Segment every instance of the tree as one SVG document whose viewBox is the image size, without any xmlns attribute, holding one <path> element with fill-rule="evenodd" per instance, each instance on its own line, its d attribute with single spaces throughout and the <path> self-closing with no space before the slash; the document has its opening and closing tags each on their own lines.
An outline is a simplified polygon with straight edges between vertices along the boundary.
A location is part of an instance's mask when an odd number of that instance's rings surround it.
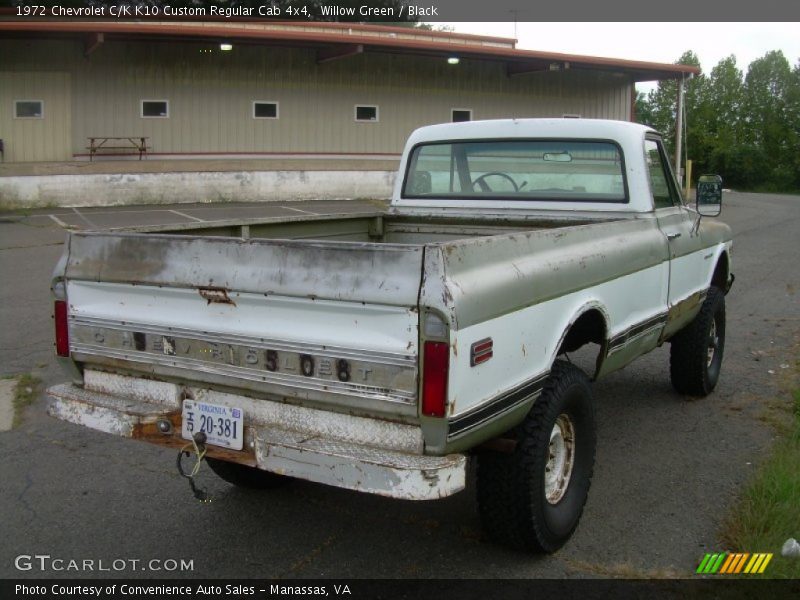
<svg viewBox="0 0 800 600">
<path fill-rule="evenodd" d="M 742 72 L 738 69 L 735 56 L 731 55 L 721 60 L 712 70 L 709 76 L 705 92 L 705 124 L 706 130 L 705 143 L 696 155 L 700 170 L 721 175 L 729 185 L 740 185 L 732 165 L 742 141 L 741 123 L 742 117 Z"/>
<path fill-rule="evenodd" d="M 792 153 L 796 148 L 793 132 L 796 128 L 796 123 L 791 123 L 790 106 L 793 94 L 793 77 L 790 65 L 781 51 L 772 51 L 751 63 L 744 81 L 742 102 L 743 122 L 742 135 L 744 144 L 754 154 L 745 166 L 760 172 L 749 170 L 745 174 L 749 184 L 756 184 L 760 179 L 766 189 L 777 190 L 790 188 L 795 180 L 794 160 Z"/>
<path fill-rule="evenodd" d="M 791 167 L 794 173 L 794 180 L 793 185 L 794 189 L 800 189 L 800 60 L 799 60 L 792 72 L 789 89 L 787 91 L 786 112 L 790 127 L 789 135 L 791 136 L 790 142 L 792 162 Z"/>
</svg>

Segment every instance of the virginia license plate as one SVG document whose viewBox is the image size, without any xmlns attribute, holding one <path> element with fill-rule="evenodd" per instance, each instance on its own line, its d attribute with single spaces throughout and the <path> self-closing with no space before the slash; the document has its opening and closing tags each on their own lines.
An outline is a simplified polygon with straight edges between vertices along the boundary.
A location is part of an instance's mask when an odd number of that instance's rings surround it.
<svg viewBox="0 0 800 600">
<path fill-rule="evenodd" d="M 243 413 L 241 409 L 184 399 L 182 411 L 182 437 L 190 441 L 195 433 L 202 432 L 206 434 L 206 443 L 240 451 L 243 447 Z"/>
</svg>

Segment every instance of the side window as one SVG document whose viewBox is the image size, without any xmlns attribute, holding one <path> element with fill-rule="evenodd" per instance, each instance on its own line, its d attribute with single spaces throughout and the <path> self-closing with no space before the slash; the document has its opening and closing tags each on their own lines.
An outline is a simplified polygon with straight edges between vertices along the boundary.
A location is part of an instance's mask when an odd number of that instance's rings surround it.
<svg viewBox="0 0 800 600">
<path fill-rule="evenodd" d="M 664 156 L 660 149 L 660 144 L 654 140 L 647 139 L 645 142 L 645 156 L 649 174 L 654 204 L 655 209 L 665 208 L 680 204 L 680 201 L 671 182 L 671 175 L 665 162 Z"/>
</svg>

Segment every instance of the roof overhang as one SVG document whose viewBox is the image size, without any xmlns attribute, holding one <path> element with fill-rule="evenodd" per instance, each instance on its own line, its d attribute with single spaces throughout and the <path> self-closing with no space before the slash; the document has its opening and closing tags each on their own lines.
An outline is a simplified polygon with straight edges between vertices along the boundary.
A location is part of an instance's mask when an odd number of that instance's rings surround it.
<svg viewBox="0 0 800 600">
<path fill-rule="evenodd" d="M 87 55 L 97 49 L 100 44 L 115 41 L 148 41 L 250 44 L 310 48 L 317 50 L 317 61 L 322 63 L 364 53 L 385 53 L 446 58 L 451 57 L 504 63 L 509 77 L 536 72 L 547 72 L 580 69 L 620 73 L 635 81 L 646 81 L 684 78 L 699 73 L 699 68 L 688 65 L 658 63 L 519 49 L 513 39 L 470 35 L 448 32 L 435 32 L 403 27 L 387 27 L 349 23 L 307 23 L 267 21 L 74 21 L 42 21 L 0 20 L 0 37 L 73 38 L 83 39 Z"/>
</svg>

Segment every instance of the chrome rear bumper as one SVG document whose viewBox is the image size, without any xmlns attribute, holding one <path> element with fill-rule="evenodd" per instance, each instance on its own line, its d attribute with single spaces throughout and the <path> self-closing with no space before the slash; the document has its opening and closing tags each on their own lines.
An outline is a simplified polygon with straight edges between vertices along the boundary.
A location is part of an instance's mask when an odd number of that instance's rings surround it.
<svg viewBox="0 0 800 600">
<path fill-rule="evenodd" d="M 180 447 L 187 443 L 181 436 L 181 395 L 188 391 L 196 398 L 241 408 L 245 416 L 244 448 L 240 451 L 208 446 L 208 455 L 214 457 L 301 479 L 374 494 L 412 500 L 427 500 L 449 496 L 464 489 L 467 458 L 460 453 L 441 457 L 421 455 L 422 438 L 418 427 L 317 410 L 229 394 L 116 375 L 87 371 L 85 375 L 86 388 L 67 383 L 48 388 L 50 399 L 49 414 L 60 419 L 97 430 L 173 448 Z M 169 421 L 168 433 L 162 432 L 164 421 Z"/>
</svg>

